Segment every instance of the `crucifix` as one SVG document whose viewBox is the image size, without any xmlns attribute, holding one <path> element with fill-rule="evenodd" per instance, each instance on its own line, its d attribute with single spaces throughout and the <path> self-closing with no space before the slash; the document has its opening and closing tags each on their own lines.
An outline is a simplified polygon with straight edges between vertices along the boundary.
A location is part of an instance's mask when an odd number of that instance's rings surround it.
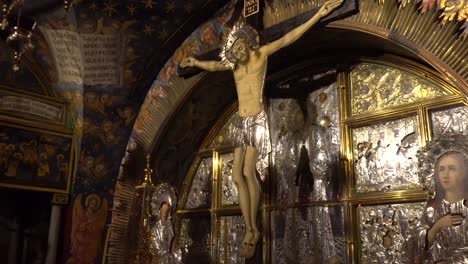
<svg viewBox="0 0 468 264">
<path fill-rule="evenodd" d="M 234 160 L 232 170 L 233 180 L 238 190 L 239 196 L 239 203 L 245 224 L 245 235 L 239 250 L 239 255 L 246 258 L 254 257 L 260 234 L 256 222 L 260 201 L 260 186 L 256 176 L 256 170 L 263 181 L 268 172 L 268 165 L 265 160 L 271 150 L 268 126 L 268 121 L 263 101 L 263 91 L 267 65 L 267 58 L 278 50 L 291 44 L 301 37 L 307 30 L 318 23 L 325 23 L 352 14 L 358 10 L 355 0 L 329 0 L 320 7 L 287 20 L 258 32 L 259 25 L 258 21 L 259 13 L 259 3 L 255 0 L 245 0 L 243 14 L 255 14 L 246 19 L 243 15 L 230 28 L 229 32 L 224 35 L 221 49 L 196 58 L 192 57 L 185 58 L 179 66 L 178 72 L 179 76 L 187 77 L 198 72 L 198 69 L 210 71 L 218 71 L 231 70 L 234 76 L 239 104 L 239 123 L 234 131 L 235 141 Z M 256 28 L 247 23 L 247 19 L 251 21 Z M 240 13 L 237 9 L 233 16 Z M 236 17 L 227 23 L 233 23 Z"/>
</svg>

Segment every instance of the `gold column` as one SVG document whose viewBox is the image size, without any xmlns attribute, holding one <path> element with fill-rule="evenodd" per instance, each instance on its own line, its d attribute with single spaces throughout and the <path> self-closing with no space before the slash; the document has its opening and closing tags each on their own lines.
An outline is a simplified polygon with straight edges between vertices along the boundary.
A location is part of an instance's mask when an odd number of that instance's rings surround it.
<svg viewBox="0 0 468 264">
<path fill-rule="evenodd" d="M 151 201 L 155 188 L 151 178 L 153 171 L 150 166 L 150 155 L 147 155 L 146 160 L 147 160 L 146 167 L 144 170 L 145 174 L 143 182 L 136 187 L 133 206 L 133 210 L 130 216 L 129 223 L 129 236 L 130 258 L 130 263 L 138 264 L 141 263 L 157 263 L 155 249 L 153 248 L 151 228 L 150 226 L 151 212 Z"/>
</svg>

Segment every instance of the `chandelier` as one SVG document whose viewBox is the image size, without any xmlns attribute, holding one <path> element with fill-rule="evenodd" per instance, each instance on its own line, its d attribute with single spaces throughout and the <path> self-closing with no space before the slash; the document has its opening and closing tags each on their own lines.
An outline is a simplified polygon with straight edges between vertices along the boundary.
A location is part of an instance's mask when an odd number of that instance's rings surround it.
<svg viewBox="0 0 468 264">
<path fill-rule="evenodd" d="M 5 41 L 7 45 L 12 51 L 12 67 L 13 71 L 18 71 L 20 68 L 20 60 L 23 54 L 33 48 L 32 39 L 32 32 L 35 28 L 36 24 L 34 20 L 28 17 L 21 17 L 21 10 L 24 4 L 24 0 L 0 0 L 1 13 L 0 14 L 0 35 Z"/>
</svg>

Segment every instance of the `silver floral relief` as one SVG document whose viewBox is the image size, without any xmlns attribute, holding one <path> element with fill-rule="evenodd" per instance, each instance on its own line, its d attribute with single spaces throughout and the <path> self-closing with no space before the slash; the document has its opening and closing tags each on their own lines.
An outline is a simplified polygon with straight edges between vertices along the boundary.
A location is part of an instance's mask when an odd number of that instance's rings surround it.
<svg viewBox="0 0 468 264">
<path fill-rule="evenodd" d="M 468 135 L 468 106 L 460 106 L 454 108 L 436 111 L 432 112 L 431 115 L 432 127 L 434 135 L 438 135 L 442 134 L 453 133 Z"/>
<path fill-rule="evenodd" d="M 240 264 L 245 263 L 245 258 L 239 256 L 239 248 L 242 242 L 243 237 L 242 236 L 245 232 L 245 225 L 243 220 L 241 216 L 228 216 L 224 217 L 220 217 L 219 233 L 218 244 L 218 263 L 223 264 Z"/>
<path fill-rule="evenodd" d="M 443 96 L 449 94 L 444 89 L 425 79 L 393 67 L 367 63 L 358 64 L 351 72 L 352 97 L 352 115 L 362 114 L 411 103 Z"/>
<path fill-rule="evenodd" d="M 197 170 L 192 183 L 186 204 L 184 209 L 209 208 L 211 205 L 212 181 L 212 158 L 204 158 L 201 162 Z"/>
<path fill-rule="evenodd" d="M 272 263 L 277 264 L 298 263 L 345 263 L 346 248 L 344 234 L 344 230 L 343 211 L 342 207 L 337 206 L 323 207 L 316 207 L 290 208 L 284 210 L 279 210 L 271 212 L 272 236 Z"/>
<path fill-rule="evenodd" d="M 415 203 L 387 205 L 365 206 L 357 208 L 360 222 L 361 249 L 361 263 L 368 263 L 390 264 L 407 263 L 414 263 L 415 258 L 413 255 L 418 254 L 417 241 L 418 239 L 416 235 L 417 228 L 421 226 L 421 222 L 423 218 L 425 203 Z"/>
<path fill-rule="evenodd" d="M 274 189 L 273 196 L 277 203 L 295 203 L 298 199 L 298 188 L 295 184 L 295 175 L 299 158 L 299 153 L 300 147 L 304 142 L 302 130 L 304 126 L 304 115 L 298 103 L 293 99 L 270 99 L 270 131 L 272 143 L 272 164 L 274 172 L 271 179 L 274 181 Z"/>
<path fill-rule="evenodd" d="M 186 218 L 182 219 L 181 229 L 180 227 L 179 245 L 182 250 L 182 258 L 183 262 L 188 264 L 193 263 L 193 259 L 197 259 L 199 263 L 210 263 L 211 249 L 211 235 L 210 231 L 211 221 L 210 216 L 200 216 L 192 218 Z"/>
<path fill-rule="evenodd" d="M 184 248 L 190 247 L 193 243 L 188 233 L 189 223 L 190 223 L 190 219 L 186 218 L 184 219 L 182 219 L 182 225 L 181 223 L 179 242 L 181 247 L 186 247 Z"/>
<path fill-rule="evenodd" d="M 336 82 L 311 93 L 305 102 L 301 103 L 294 99 L 270 99 L 270 130 L 273 149 L 272 156 L 274 173 L 273 173 L 275 189 L 272 194 L 277 203 L 285 203 L 289 204 L 311 200 L 327 200 L 336 199 L 338 191 L 339 151 L 339 144 L 340 134 L 339 127 L 338 98 Z"/>
<path fill-rule="evenodd" d="M 419 138 L 417 116 L 397 120 L 379 123 L 374 125 L 361 127 L 352 129 L 354 168 L 357 192 L 387 191 L 394 190 L 416 189 L 421 188 L 419 183 L 417 171 L 417 159 L 416 154 L 419 147 Z"/>
<path fill-rule="evenodd" d="M 236 111 L 228 120 L 221 129 L 210 144 L 208 148 L 213 148 L 225 146 L 230 146 L 234 144 L 234 138 L 233 129 L 236 123 L 236 120 L 239 116 Z"/>
<path fill-rule="evenodd" d="M 339 111 L 339 99 L 338 95 L 337 84 L 333 83 L 327 87 L 322 88 L 313 92 L 309 96 L 309 100 L 316 105 L 317 112 L 317 116 L 316 123 L 326 128 L 327 132 L 330 136 L 331 140 L 330 145 L 332 148 L 331 154 L 339 156 L 339 151 L 340 137 L 341 135 L 339 127 L 340 126 Z"/>
<path fill-rule="evenodd" d="M 317 90 L 311 93 L 308 98 L 308 120 L 306 129 L 305 144 L 308 151 L 309 161 L 309 167 L 313 177 L 313 192 L 309 197 L 310 200 L 335 200 L 338 194 L 339 174 L 339 145 L 340 141 L 339 118 L 339 103 L 336 82 L 330 85 Z"/>
<path fill-rule="evenodd" d="M 239 201 L 237 188 L 233 182 L 232 173 L 232 168 L 234 157 L 234 153 L 221 154 L 221 178 L 222 184 L 221 201 L 222 205 L 229 205 L 238 204 Z"/>
</svg>

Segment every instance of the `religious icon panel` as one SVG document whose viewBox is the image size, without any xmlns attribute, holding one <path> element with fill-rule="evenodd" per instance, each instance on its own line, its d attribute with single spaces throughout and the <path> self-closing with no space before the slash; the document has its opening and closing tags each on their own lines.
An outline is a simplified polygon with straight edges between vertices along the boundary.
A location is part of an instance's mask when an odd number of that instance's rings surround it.
<svg viewBox="0 0 468 264">
<path fill-rule="evenodd" d="M 282 86 L 292 89 L 293 85 L 305 90 L 308 85 L 312 87 L 322 79 L 331 79 L 331 83 L 312 92 L 303 100 L 288 98 L 278 98 L 270 99 L 270 130 L 273 149 L 272 154 L 274 191 L 273 196 L 277 203 L 288 204 L 309 201 L 317 201 L 336 200 L 339 192 L 339 177 L 340 173 L 339 154 L 340 131 L 339 127 L 338 96 L 334 72 L 328 72 L 321 75 L 316 75 L 282 84 L 278 89 L 286 89 Z"/>
<path fill-rule="evenodd" d="M 468 106 L 457 106 L 457 107 L 446 109 L 434 111 L 431 114 L 431 119 L 433 131 L 434 135 L 438 135 L 446 133 L 457 133 L 465 135 L 468 135 Z"/>
<path fill-rule="evenodd" d="M 56 133 L 33 129 L 29 129 L 14 125 L 0 125 L 0 185 L 9 187 L 25 189 L 31 189 L 44 191 L 67 192 L 72 168 L 70 161 L 73 150 L 73 140 L 71 135 L 60 134 Z M 93 168 L 87 168 L 87 164 L 84 165 L 88 170 Z"/>
<path fill-rule="evenodd" d="M 369 125 L 352 129 L 354 168 L 356 187 L 357 192 L 387 191 L 392 190 L 403 190 L 419 188 L 419 183 L 417 173 L 417 160 L 416 155 L 419 145 L 418 120 L 416 116 Z"/>
<path fill-rule="evenodd" d="M 361 259 L 362 263 L 412 263 L 417 257 L 419 250 L 416 244 L 415 235 L 422 222 L 425 203 L 409 203 L 407 204 L 375 205 L 358 207 L 357 210 L 359 217 L 361 244 Z"/>
</svg>

